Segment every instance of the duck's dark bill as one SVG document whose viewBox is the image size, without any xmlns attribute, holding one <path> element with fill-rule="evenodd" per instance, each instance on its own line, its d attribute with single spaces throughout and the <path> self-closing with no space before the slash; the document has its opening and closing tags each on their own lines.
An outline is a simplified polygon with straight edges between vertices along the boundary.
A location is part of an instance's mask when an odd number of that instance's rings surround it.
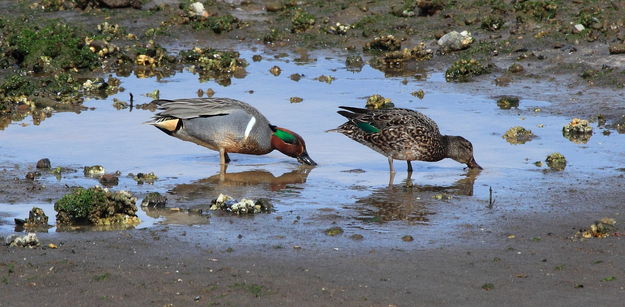
<svg viewBox="0 0 625 307">
<path fill-rule="evenodd" d="M 483 169 L 480 165 L 479 166 L 473 157 L 467 164 L 467 165 L 469 168 L 474 169 L 476 168 L 481 170 L 482 169 Z"/>
<path fill-rule="evenodd" d="M 307 152 L 305 152 L 303 153 L 297 157 L 297 161 L 303 164 L 314 166 L 318 164 L 312 160 L 308 155 Z"/>
</svg>

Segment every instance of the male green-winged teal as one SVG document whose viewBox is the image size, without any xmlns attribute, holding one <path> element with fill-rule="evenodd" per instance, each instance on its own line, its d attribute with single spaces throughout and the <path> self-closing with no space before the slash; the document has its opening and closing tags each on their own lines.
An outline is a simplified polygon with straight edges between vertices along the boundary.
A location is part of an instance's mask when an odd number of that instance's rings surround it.
<svg viewBox="0 0 625 307">
<path fill-rule="evenodd" d="M 349 120 L 337 128 L 328 131 L 337 131 L 360 143 L 388 157 L 390 172 L 394 174 L 393 159 L 402 160 L 407 160 L 408 172 L 412 172 L 411 161 L 438 161 L 446 158 L 450 158 L 466 165 L 470 168 L 481 168 L 474 159 L 472 145 L 469 141 L 460 136 L 441 135 L 437 125 L 432 119 L 419 112 L 400 108 L 373 110 L 350 107 L 340 106 L 341 110 L 337 112 Z"/>
<path fill-rule="evenodd" d="M 236 153 L 262 155 L 270 152 L 276 149 L 288 156 L 295 158 L 302 164 L 317 165 L 308 155 L 304 140 L 297 134 L 287 129 L 274 126 L 256 109 L 248 104 L 237 100 L 225 98 L 194 98 L 192 99 L 162 100 L 153 100 L 160 112 L 154 115 L 153 120 L 145 123 L 151 124 L 167 134 L 185 141 L 189 141 L 219 152 L 221 165 L 229 163 L 228 153 Z"/>
</svg>

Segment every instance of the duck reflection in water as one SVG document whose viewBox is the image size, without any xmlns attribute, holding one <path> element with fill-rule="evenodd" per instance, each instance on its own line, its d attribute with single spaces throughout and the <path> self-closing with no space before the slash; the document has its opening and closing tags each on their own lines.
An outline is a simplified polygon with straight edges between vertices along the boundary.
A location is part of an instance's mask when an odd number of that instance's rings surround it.
<svg viewBox="0 0 625 307">
<path fill-rule="evenodd" d="M 285 189 L 291 185 L 305 183 L 309 174 L 313 168 L 302 166 L 278 176 L 276 176 L 267 170 L 261 169 L 230 173 L 224 172 L 194 182 L 189 184 L 180 184 L 168 192 L 184 200 L 201 198 L 210 200 L 217 197 L 221 193 L 228 194 L 236 198 L 245 197 L 249 197 L 249 195 L 258 195 L 258 197 L 265 197 L 261 191 L 279 191 Z"/>
<path fill-rule="evenodd" d="M 432 210 L 432 202 L 436 199 L 448 199 L 454 195 L 467 196 L 473 196 L 474 184 L 476 179 L 480 172 L 480 169 L 469 169 L 463 178 L 459 179 L 451 185 L 446 186 L 426 185 L 417 185 L 413 184 L 410 173 L 402 183 L 381 188 L 375 190 L 368 196 L 360 199 L 356 201 L 356 209 L 361 214 L 357 219 L 367 222 L 378 222 L 380 223 L 399 220 L 412 222 L 418 224 L 428 224 L 430 215 L 437 214 Z"/>
</svg>

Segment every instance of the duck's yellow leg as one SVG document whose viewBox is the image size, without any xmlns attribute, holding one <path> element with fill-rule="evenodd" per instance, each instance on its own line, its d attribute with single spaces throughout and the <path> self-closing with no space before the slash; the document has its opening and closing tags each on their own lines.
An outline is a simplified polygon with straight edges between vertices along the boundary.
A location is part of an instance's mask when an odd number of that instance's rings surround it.
<svg viewBox="0 0 625 307">
<path fill-rule="evenodd" d="M 220 148 L 219 150 L 220 156 L 220 164 L 223 165 L 228 164 L 230 161 L 230 159 L 227 153 L 224 148 Z"/>
</svg>

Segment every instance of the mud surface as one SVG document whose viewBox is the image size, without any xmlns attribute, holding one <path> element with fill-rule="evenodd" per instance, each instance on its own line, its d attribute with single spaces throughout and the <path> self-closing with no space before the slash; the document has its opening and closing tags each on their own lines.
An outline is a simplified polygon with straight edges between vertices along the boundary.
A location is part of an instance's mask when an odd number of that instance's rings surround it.
<svg viewBox="0 0 625 307">
<path fill-rule="evenodd" d="M 142 223 L 132 230 L 39 231 L 40 247 L 32 249 L 0 246 L 0 306 L 58 305 L 78 302 L 101 305 L 140 304 L 179 305 L 387 305 L 405 306 L 454 305 L 619 305 L 625 293 L 622 238 L 624 137 L 620 119 L 625 107 L 618 81 L 610 85 L 579 76 L 590 67 L 599 69 L 607 62 L 621 70 L 622 55 L 608 54 L 607 44 L 618 38 L 618 31 L 608 30 L 597 40 L 580 39 L 573 52 L 554 35 L 547 42 L 532 38 L 540 28 L 522 28 L 532 35 L 513 34 L 514 16 L 504 14 L 504 36 L 525 36 L 517 42 L 529 49 L 482 55 L 495 65 L 493 71 L 464 83 L 445 82 L 445 71 L 460 54 L 435 54 L 431 60 L 411 63 L 399 70 L 370 65 L 346 65 L 345 60 L 373 37 L 329 34 L 317 23 L 313 28 L 286 33 L 270 45 L 260 43 L 267 30 L 291 19 L 267 13 L 261 3 L 228 6 L 218 1 L 217 14 L 230 13 L 251 25 L 219 34 L 194 30 L 187 24 L 168 26 L 157 41 L 172 54 L 200 45 L 237 50 L 248 64 L 244 74 L 206 78 L 186 64 L 158 76 L 134 69 L 131 74 L 114 74 L 125 90 L 85 100 L 75 112 L 55 111 L 41 119 L 34 114 L 24 119 L 12 117 L 0 133 L 0 236 L 8 236 L 16 231 L 13 218 L 25 218 L 33 205 L 43 209 L 55 224 L 53 204 L 75 186 L 90 187 L 100 182 L 83 174 L 83 166 L 103 165 L 107 173 L 119 172 L 119 182 L 111 189 L 131 191 L 140 200 L 151 191 L 167 196 L 165 208 L 141 208 L 137 213 Z M 160 98 L 194 97 L 206 93 L 250 102 L 275 124 L 295 131 L 305 138 L 309 154 L 320 165 L 310 169 L 277 152 L 264 156 L 233 155 L 225 174 L 220 174 L 218 153 L 174 139 L 145 124 L 153 112 L 141 106 L 153 100 L 148 94 L 158 89 Z M 473 142 L 476 160 L 485 170 L 469 171 L 450 159 L 435 163 L 413 162 L 414 173 L 407 175 L 404 161 L 395 161 L 396 175 L 389 177 L 387 159 L 339 134 L 323 132 L 343 123 L 336 111 L 339 105 L 364 107 L 368 96 L 376 94 L 391 99 L 394 106 L 419 110 L 436 121 L 444 134 L 461 135 Z M 94 27 L 107 17 L 138 34 L 179 12 L 171 8 L 148 10 L 152 3 L 142 9 L 95 9 L 37 13 L 38 18 L 62 17 L 71 23 Z M 415 21 L 430 29 L 427 35 L 407 35 L 406 27 L 392 28 L 409 39 L 402 42 L 407 47 L 426 38 L 443 25 L 451 30 L 471 25 L 478 40 L 493 36 L 490 32 L 458 15 L 463 7 L 453 6 L 429 17 L 389 17 L 394 24 Z M 269 198 L 276 211 L 243 217 L 210 210 L 211 203 L 221 192 L 237 198 Z M 304 8 L 343 23 L 352 23 L 366 15 L 384 12 L 372 2 L 366 12 L 357 4 L 336 15 L 309 3 Z M 579 232 L 605 216 L 616 220 L 617 231 L 604 238 L 580 238 Z M 563 137 L 562 128 L 574 118 L 589 119 L 593 133 L 582 138 Z M 536 137 L 523 143 L 510 144 L 501 136 L 515 125 L 531 130 Z M 522 58 L 523 73 L 510 73 L 506 68 L 531 50 L 544 55 L 544 59 Z M 544 160 L 555 151 L 567 157 L 564 169 L 551 169 Z M 158 178 L 152 183 L 138 183 L 131 174 L 153 172 Z M 499 105 L 497 100 L 504 95 L 519 97 L 518 105 Z M 1 8 L 23 13 L 27 6 L 0 3 Z M 40 158 L 50 158 L 51 170 L 34 168 Z M 567 18 L 570 6 L 560 2 L 560 17 Z M 365 62 L 376 63 L 373 54 L 362 54 Z M 358 31 L 384 35 L 375 27 Z M 133 107 L 115 101 L 129 102 L 133 93 Z M 324 50 L 297 49 L 325 46 Z M 581 70 L 568 64 L 581 62 Z"/>
</svg>

